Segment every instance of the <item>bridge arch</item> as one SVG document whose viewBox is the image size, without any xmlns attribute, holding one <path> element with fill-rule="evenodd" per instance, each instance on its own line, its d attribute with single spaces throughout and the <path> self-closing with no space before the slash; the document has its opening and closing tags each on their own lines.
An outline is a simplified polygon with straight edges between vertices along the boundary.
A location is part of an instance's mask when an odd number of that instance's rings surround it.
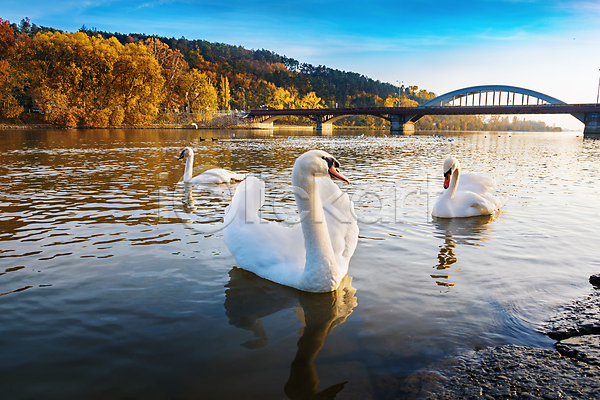
<svg viewBox="0 0 600 400">
<path fill-rule="evenodd" d="M 469 106 L 469 96 L 471 96 L 471 106 L 504 105 L 530 105 L 531 98 L 536 99 L 536 105 L 547 103 L 550 104 L 566 104 L 565 102 L 545 94 L 528 89 L 514 86 L 500 85 L 481 85 L 458 89 L 439 96 L 420 105 L 419 107 L 441 107 L 451 105 L 456 105 L 457 99 L 461 107 L 464 98 L 465 106 Z M 516 95 L 521 95 L 520 100 Z M 506 93 L 505 97 L 502 93 Z"/>
</svg>

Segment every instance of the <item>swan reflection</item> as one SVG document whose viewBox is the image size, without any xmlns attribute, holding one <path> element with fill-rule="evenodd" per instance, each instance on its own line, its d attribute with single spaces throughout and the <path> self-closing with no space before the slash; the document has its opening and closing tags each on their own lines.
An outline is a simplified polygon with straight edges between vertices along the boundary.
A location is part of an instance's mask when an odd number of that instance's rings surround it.
<svg viewBox="0 0 600 400">
<path fill-rule="evenodd" d="M 482 242 L 487 240 L 487 234 L 491 229 L 491 222 L 497 218 L 498 214 L 494 215 L 489 215 L 466 218 L 433 218 L 433 222 L 435 226 L 434 236 L 443 239 L 444 243 L 438 247 L 440 247 L 438 255 L 438 263 L 434 267 L 437 273 L 429 275 L 436 280 L 437 285 L 450 289 L 454 284 L 449 282 L 450 277 L 449 273 L 449 269 L 455 266 L 458 261 L 456 251 L 457 244 L 477 246 L 483 246 Z"/>
<path fill-rule="evenodd" d="M 185 223 L 188 227 L 193 228 L 203 233 L 213 233 L 219 231 L 223 228 L 222 222 L 226 207 L 230 202 L 235 190 L 235 185 L 231 184 L 203 184 L 184 183 L 176 185 L 173 194 L 173 210 L 179 221 Z"/>
<path fill-rule="evenodd" d="M 327 293 L 313 293 L 303 292 L 268 281 L 239 268 L 234 268 L 229 272 L 230 278 L 226 292 L 225 307 L 230 325 L 253 332 L 253 338 L 240 345 L 250 349 L 268 346 L 269 338 L 261 319 L 284 309 L 294 308 L 294 313 L 301 323 L 300 336 L 297 344 L 298 348 L 296 355 L 291 364 L 290 375 L 284 389 L 286 395 L 291 399 L 333 399 L 343 388 L 346 382 L 339 383 L 319 392 L 317 388 L 319 383 L 317 371 L 314 362 L 325 341 L 325 337 L 337 326 L 343 323 L 352 312 L 357 303 L 356 290 L 351 286 L 352 278 L 345 275 L 337 291 Z"/>
<path fill-rule="evenodd" d="M 184 183 L 184 196 L 182 200 L 182 207 L 184 212 L 190 214 L 188 213 L 192 213 L 197 210 L 196 202 L 194 198 L 192 184 L 186 183 Z"/>
</svg>

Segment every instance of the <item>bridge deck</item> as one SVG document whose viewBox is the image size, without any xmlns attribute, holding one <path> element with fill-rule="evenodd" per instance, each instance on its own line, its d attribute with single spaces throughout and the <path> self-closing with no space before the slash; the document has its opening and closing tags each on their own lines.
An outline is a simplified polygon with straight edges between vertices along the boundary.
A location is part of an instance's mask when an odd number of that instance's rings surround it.
<svg viewBox="0 0 600 400">
<path fill-rule="evenodd" d="M 251 110 L 246 117 L 281 116 L 313 116 L 370 115 L 465 115 L 519 114 L 565 114 L 596 113 L 600 113 L 600 104 L 545 104 L 543 105 L 512 105 L 482 106 L 463 106 L 409 107 L 354 108 L 316 109 L 293 109 L 271 110 L 263 109 Z"/>
</svg>

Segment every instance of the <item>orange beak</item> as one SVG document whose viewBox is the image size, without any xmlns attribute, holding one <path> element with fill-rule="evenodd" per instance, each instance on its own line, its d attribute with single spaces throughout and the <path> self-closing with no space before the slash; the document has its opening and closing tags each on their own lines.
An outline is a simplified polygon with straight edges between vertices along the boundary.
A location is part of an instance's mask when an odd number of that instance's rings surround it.
<svg viewBox="0 0 600 400">
<path fill-rule="evenodd" d="M 445 173 L 444 176 L 444 185 L 443 183 L 444 189 L 448 189 L 451 177 L 451 174 L 449 173 Z"/>
<path fill-rule="evenodd" d="M 337 179 L 349 184 L 350 183 L 348 179 L 333 165 L 329 168 L 329 170 L 328 171 L 331 178 L 333 179 Z"/>
</svg>

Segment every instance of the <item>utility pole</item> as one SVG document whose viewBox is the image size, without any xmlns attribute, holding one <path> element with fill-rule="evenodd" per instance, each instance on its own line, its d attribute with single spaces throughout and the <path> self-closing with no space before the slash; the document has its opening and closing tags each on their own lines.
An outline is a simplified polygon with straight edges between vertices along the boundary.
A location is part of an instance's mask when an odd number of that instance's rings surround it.
<svg viewBox="0 0 600 400">
<path fill-rule="evenodd" d="M 398 94 L 399 94 L 398 106 L 400 105 L 401 93 L 401 86 L 403 85 L 403 81 L 397 80 L 395 81 L 398 82 L 399 86 L 399 90 Z"/>
</svg>

